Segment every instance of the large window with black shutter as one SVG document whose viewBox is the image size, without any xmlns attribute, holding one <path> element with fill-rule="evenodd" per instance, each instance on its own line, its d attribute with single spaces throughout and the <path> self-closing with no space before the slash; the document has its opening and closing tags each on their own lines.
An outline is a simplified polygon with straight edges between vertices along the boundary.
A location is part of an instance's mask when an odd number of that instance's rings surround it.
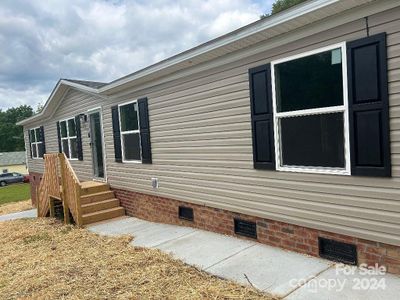
<svg viewBox="0 0 400 300">
<path fill-rule="evenodd" d="M 35 159 L 42 158 L 46 151 L 45 148 L 44 134 L 44 130 L 43 126 L 42 126 L 28 130 L 28 134 L 30 146 L 30 154 L 31 158 Z"/>
<path fill-rule="evenodd" d="M 277 170 L 325 173 L 350 174 L 350 164 L 347 92 L 346 88 L 347 76 L 347 69 L 345 53 L 346 49 L 345 42 L 272 62 L 272 78 L 275 137 L 276 161 Z"/>
<path fill-rule="evenodd" d="M 114 142 L 115 158 L 116 162 L 134 162 L 151 163 L 151 152 L 150 135 L 147 98 L 143 98 L 126 103 L 120 104 L 111 108 L 112 112 Z"/>
<path fill-rule="evenodd" d="M 341 43 L 273 61 L 269 64 L 254 68 L 249 70 L 249 75 L 253 140 L 253 156 L 255 168 L 274 169 L 281 171 L 304 172 L 367 176 L 390 176 L 390 152 L 387 77 L 386 44 L 386 35 L 383 33 L 354 41 Z"/>
</svg>

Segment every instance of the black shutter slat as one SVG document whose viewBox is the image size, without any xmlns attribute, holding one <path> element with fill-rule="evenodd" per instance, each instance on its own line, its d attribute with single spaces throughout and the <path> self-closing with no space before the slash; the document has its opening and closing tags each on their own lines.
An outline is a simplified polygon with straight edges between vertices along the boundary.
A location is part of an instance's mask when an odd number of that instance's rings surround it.
<svg viewBox="0 0 400 300">
<path fill-rule="evenodd" d="M 266 169 L 275 170 L 275 159 L 274 136 L 273 116 L 272 105 L 271 67 L 269 64 L 249 69 L 250 98 L 251 104 L 252 141 L 253 145 L 253 158 L 254 168 L 259 169 Z"/>
<path fill-rule="evenodd" d="M 352 175 L 361 176 L 370 176 L 391 177 L 390 141 L 389 120 L 388 87 L 387 72 L 386 36 L 385 33 L 375 35 L 347 43 L 348 83 L 349 107 L 350 143 L 351 165 L 351 171 Z"/>
<path fill-rule="evenodd" d="M 115 161 L 121 163 L 122 161 L 121 137 L 120 131 L 119 120 L 119 113 L 118 106 L 114 106 L 112 107 L 111 108 L 112 117 L 113 133 L 114 145 Z"/>
<path fill-rule="evenodd" d="M 32 142 L 31 137 L 30 130 L 28 130 L 29 147 L 30 151 L 30 158 L 33 158 L 32 151 L 32 144 L 31 144 Z"/>
<path fill-rule="evenodd" d="M 59 153 L 62 153 L 61 141 L 60 128 L 60 122 L 57 122 L 56 124 L 57 128 L 57 132 L 58 142 Z"/>
<path fill-rule="evenodd" d="M 83 159 L 83 149 L 82 142 L 81 127 L 80 116 L 78 115 L 76 116 L 75 117 L 75 121 L 77 140 L 77 152 L 78 160 L 82 161 Z"/>
<path fill-rule="evenodd" d="M 143 98 L 138 100 L 139 119 L 140 129 L 141 148 L 142 154 L 142 163 L 151 164 L 152 162 L 151 144 L 150 139 L 149 115 L 148 112 L 148 102 L 147 98 Z"/>
<path fill-rule="evenodd" d="M 45 136 L 44 131 L 44 126 L 40 126 L 40 141 L 42 142 L 41 144 L 43 156 L 44 159 L 44 154 L 46 154 Z"/>
</svg>

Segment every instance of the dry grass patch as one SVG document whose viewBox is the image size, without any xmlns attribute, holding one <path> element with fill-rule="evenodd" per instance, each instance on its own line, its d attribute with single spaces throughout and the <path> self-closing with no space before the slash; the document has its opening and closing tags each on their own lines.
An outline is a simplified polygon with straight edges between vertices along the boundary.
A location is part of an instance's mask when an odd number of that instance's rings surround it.
<svg viewBox="0 0 400 300">
<path fill-rule="evenodd" d="M 0 298 L 5 299 L 192 299 L 273 299 L 249 287 L 244 287 L 228 281 L 217 278 L 174 259 L 169 255 L 153 249 L 135 248 L 130 245 L 131 237 L 110 238 L 97 235 L 86 230 L 60 224 L 52 219 L 29 219 L 4 222 L 0 222 Z"/>
<path fill-rule="evenodd" d="M 31 200 L 26 200 L 24 201 L 15 202 L 4 204 L 5 205 L 0 205 L 0 215 L 2 215 L 17 212 L 32 209 L 32 205 Z"/>
</svg>

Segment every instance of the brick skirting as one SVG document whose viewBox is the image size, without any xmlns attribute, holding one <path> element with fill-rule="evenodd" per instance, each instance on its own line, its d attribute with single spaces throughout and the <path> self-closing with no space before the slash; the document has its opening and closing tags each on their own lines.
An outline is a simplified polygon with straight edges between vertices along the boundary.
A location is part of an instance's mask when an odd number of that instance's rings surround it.
<svg viewBox="0 0 400 300">
<path fill-rule="evenodd" d="M 230 211 L 198 205 L 171 199 L 118 189 L 113 189 L 117 198 L 120 199 L 121 205 L 125 208 L 128 215 L 151 221 L 172 224 L 184 225 L 215 232 L 230 235 L 237 236 L 234 231 L 234 218 L 238 218 L 257 223 L 257 241 L 261 243 L 282 248 L 293 251 L 315 256 L 319 256 L 318 238 L 321 237 L 356 245 L 359 265 L 365 263 L 371 266 L 378 264 L 386 267 L 389 273 L 400 275 L 400 247 L 353 237 L 299 226 L 257 217 L 236 213 Z M 184 206 L 193 208 L 194 216 L 194 222 L 182 220 L 178 216 L 178 206 Z"/>
</svg>

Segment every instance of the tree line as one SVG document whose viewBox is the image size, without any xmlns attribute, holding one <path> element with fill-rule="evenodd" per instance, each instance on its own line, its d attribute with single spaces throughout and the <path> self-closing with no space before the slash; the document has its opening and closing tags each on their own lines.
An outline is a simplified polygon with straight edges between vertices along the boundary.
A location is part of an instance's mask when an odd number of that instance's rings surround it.
<svg viewBox="0 0 400 300">
<path fill-rule="evenodd" d="M 26 118 L 33 116 L 34 112 L 33 108 L 28 105 L 21 105 L 21 106 L 10 108 L 4 111 L 0 109 L 0 152 L 23 151 L 25 150 L 24 137 L 23 130 L 22 126 L 17 126 L 16 123 Z"/>
</svg>

